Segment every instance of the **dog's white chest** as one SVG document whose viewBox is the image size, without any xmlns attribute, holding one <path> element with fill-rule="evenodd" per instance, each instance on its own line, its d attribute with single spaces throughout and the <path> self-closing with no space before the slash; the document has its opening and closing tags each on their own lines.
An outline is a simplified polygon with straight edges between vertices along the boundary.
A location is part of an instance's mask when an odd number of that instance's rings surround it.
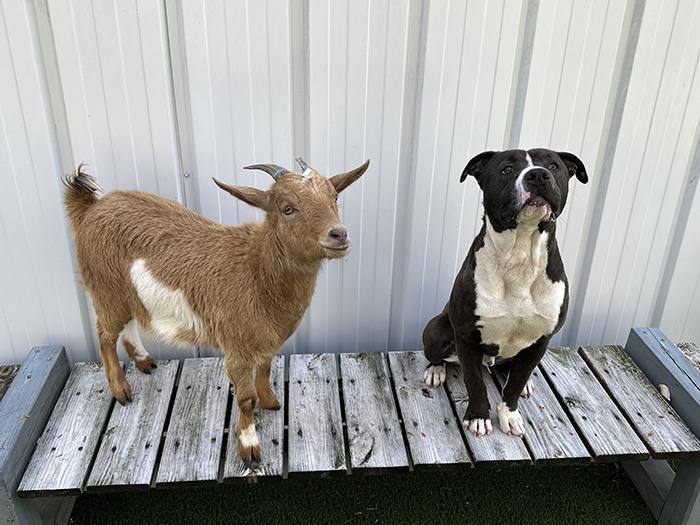
<svg viewBox="0 0 700 525">
<path fill-rule="evenodd" d="M 565 293 L 565 285 L 563 281 L 553 282 L 546 276 L 547 254 L 547 234 L 534 230 L 519 229 L 503 232 L 487 231 L 483 247 L 476 252 L 475 282 L 476 292 L 476 313 L 480 318 L 477 323 L 483 344 L 498 344 L 500 358 L 510 358 L 545 335 L 551 333 L 557 324 Z"/>
</svg>

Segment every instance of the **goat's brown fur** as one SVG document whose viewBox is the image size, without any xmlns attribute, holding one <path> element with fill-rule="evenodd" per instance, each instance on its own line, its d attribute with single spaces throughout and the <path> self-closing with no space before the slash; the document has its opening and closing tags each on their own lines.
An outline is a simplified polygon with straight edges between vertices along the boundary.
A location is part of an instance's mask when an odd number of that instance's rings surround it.
<svg viewBox="0 0 700 525">
<path fill-rule="evenodd" d="M 95 180 L 80 169 L 66 179 L 65 204 L 73 231 L 80 274 L 95 308 L 101 356 L 113 395 L 121 404 L 132 400 L 131 389 L 117 360 L 116 341 L 131 319 L 153 333 L 152 314 L 139 296 L 132 272 L 138 259 L 143 261 L 150 277 L 168 293 L 181 293 L 198 322 L 178 331 L 170 340 L 185 344 L 220 347 L 224 353 L 226 371 L 234 387 L 241 415 L 237 430 L 239 452 L 248 463 L 260 457 L 259 445 L 241 441 L 240 432 L 254 427 L 253 410 L 259 397 L 262 408 L 279 409 L 279 403 L 269 385 L 270 360 L 295 329 L 311 300 L 318 272 L 324 259 L 341 257 L 347 252 L 348 238 L 338 216 L 336 194 L 365 173 L 368 163 L 327 180 L 312 170 L 284 175 L 267 191 L 215 182 L 222 188 L 237 197 L 266 211 L 264 222 L 228 226 L 213 222 L 172 201 L 142 191 L 115 191 L 97 199 Z M 148 373 L 155 364 L 148 354 L 138 354 L 135 342 L 124 340 L 125 348 L 140 369 Z M 343 242 L 338 245 L 338 233 L 333 239 L 333 231 L 342 231 Z"/>
</svg>

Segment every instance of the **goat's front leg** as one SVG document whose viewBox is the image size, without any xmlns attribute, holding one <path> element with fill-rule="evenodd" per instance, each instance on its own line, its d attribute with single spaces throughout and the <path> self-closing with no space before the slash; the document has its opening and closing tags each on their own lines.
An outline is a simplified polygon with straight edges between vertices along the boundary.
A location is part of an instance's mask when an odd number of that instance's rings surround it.
<svg viewBox="0 0 700 525">
<path fill-rule="evenodd" d="M 270 381 L 269 379 L 270 375 L 272 356 L 263 363 L 263 364 L 256 367 L 255 385 L 261 408 L 269 410 L 279 410 L 281 406 L 271 387 Z"/>
<path fill-rule="evenodd" d="M 249 465 L 254 466 L 259 462 L 261 455 L 261 449 L 255 427 L 254 412 L 256 401 L 256 392 L 253 377 L 253 366 L 236 362 L 226 355 L 225 362 L 226 372 L 235 389 L 235 395 L 240 414 L 238 424 L 236 428 L 237 448 L 242 459 Z"/>
</svg>

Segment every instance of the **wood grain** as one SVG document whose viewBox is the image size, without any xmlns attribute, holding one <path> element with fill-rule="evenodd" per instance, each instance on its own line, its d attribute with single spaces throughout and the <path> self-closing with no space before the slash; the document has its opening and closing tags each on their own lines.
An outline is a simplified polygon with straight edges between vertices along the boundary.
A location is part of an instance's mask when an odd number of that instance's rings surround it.
<svg viewBox="0 0 700 525">
<path fill-rule="evenodd" d="M 700 442 L 671 407 L 628 356 L 620 346 L 598 346 L 581 348 L 581 355 L 609 394 L 615 400 L 650 451 L 655 459 L 675 459 L 700 455 Z"/>
<path fill-rule="evenodd" d="M 533 459 L 538 464 L 585 464 L 591 462 L 591 457 L 578 433 L 539 369 L 536 368 L 530 378 L 534 388 L 534 395 L 528 399 L 520 398 L 518 407 L 525 425 L 525 434 L 524 438 Z M 501 387 L 505 384 L 506 378 L 500 374 L 496 373 L 496 377 Z"/>
<path fill-rule="evenodd" d="M 229 426 L 228 441 L 224 470 L 224 480 L 234 478 L 264 476 L 283 476 L 284 413 L 286 405 L 284 387 L 284 374 L 285 360 L 284 356 L 275 356 L 272 362 L 270 377 L 272 388 L 281 406 L 280 410 L 274 411 L 256 408 L 255 417 L 256 428 L 261 445 L 261 459 L 259 464 L 254 470 L 244 463 L 237 450 L 235 430 L 240 416 L 240 412 L 235 397 L 233 401 Z"/>
<path fill-rule="evenodd" d="M 644 445 L 626 421 L 623 415 L 576 351 L 570 348 L 550 348 L 540 364 L 542 370 L 553 387 L 557 396 L 563 403 L 565 408 L 597 461 L 639 460 L 648 458 L 649 454 Z"/>
<path fill-rule="evenodd" d="M 408 468 L 408 460 L 395 401 L 391 386 L 386 354 L 380 353 L 351 353 L 341 354 L 340 358 L 343 398 L 347 427 L 351 464 L 353 470 L 365 469 Z"/>
<path fill-rule="evenodd" d="M 74 368 L 59 398 L 22 479 L 18 492 L 24 496 L 32 496 L 70 494 L 77 494 L 81 492 L 103 428 L 109 414 L 113 399 L 102 366 L 96 363 L 77 363 Z"/>
<path fill-rule="evenodd" d="M 441 466 L 453 464 L 470 465 L 469 456 L 456 419 L 446 392 L 442 386 L 438 388 L 429 388 L 423 382 L 422 376 L 427 362 L 422 352 L 389 352 L 389 361 L 412 460 L 415 467 Z"/>
<path fill-rule="evenodd" d="M 125 406 L 115 405 L 101 443 L 86 486 L 86 490 L 93 491 L 123 489 L 146 489 L 150 484 L 162 435 L 179 365 L 179 361 L 157 361 L 158 367 L 149 375 L 141 373 L 132 362 L 126 374 L 134 397 L 133 402 Z"/>
<path fill-rule="evenodd" d="M 288 468 L 290 474 L 296 473 L 346 471 L 346 459 L 343 435 L 336 356 L 332 354 L 297 354 L 290 356 L 288 416 L 289 425 Z"/>
<path fill-rule="evenodd" d="M 156 486 L 165 486 L 177 483 L 200 484 L 212 484 L 218 481 L 219 466 L 222 448 L 227 402 L 229 394 L 229 384 L 224 372 L 223 358 L 200 358 L 185 360 L 183 365 L 156 479 Z"/>
<path fill-rule="evenodd" d="M 501 397 L 497 387 L 488 371 L 484 368 L 483 377 L 491 407 L 490 416 L 493 430 L 490 434 L 478 437 L 470 432 L 465 433 L 466 438 L 474 463 L 490 466 L 512 466 L 532 463 L 530 457 L 522 438 L 505 434 L 500 431 L 496 411 L 496 407 Z M 468 403 L 468 396 L 461 371 L 460 366 L 448 366 L 446 384 L 450 397 L 461 420 L 466 411 Z"/>
</svg>

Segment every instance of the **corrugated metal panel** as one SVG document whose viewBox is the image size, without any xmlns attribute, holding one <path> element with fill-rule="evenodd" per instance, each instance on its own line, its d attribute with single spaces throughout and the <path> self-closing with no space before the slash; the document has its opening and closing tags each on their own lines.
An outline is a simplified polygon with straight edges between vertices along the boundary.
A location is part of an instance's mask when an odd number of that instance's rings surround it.
<svg viewBox="0 0 700 525">
<path fill-rule="evenodd" d="M 592 182 L 586 186 L 574 183 L 558 235 L 572 287 L 572 311 L 559 343 L 623 342 L 631 325 L 657 323 L 673 337 L 700 340 L 700 202 L 696 189 L 700 158 L 700 81 L 696 75 L 700 46 L 691 29 L 700 22 L 700 6 L 689 0 L 650 2 L 522 0 L 405 2 L 394 0 L 191 1 L 165 0 L 113 2 L 39 0 L 34 5 L 47 9 L 51 24 L 37 29 L 31 2 L 2 3 L 0 66 L 13 74 L 0 88 L 3 141 L 0 158 L 10 191 L 0 193 L 3 234 L 0 361 L 18 360 L 30 344 L 68 341 L 74 358 L 88 355 L 90 322 L 80 309 L 85 302 L 76 288 L 57 181 L 61 167 L 85 160 L 107 189 L 137 187 L 179 200 L 215 220 L 231 224 L 260 218 L 261 214 L 217 190 L 209 177 L 266 188 L 268 177 L 241 170 L 247 163 L 272 162 L 290 166 L 299 154 L 327 176 L 371 158 L 370 172 L 343 195 L 341 212 L 355 244 L 347 259 L 326 264 L 310 310 L 288 348 L 292 351 L 333 351 L 419 348 L 423 324 L 445 304 L 455 275 L 482 218 L 478 188 L 472 179 L 460 185 L 457 179 L 468 158 L 485 149 L 544 146 L 577 153 L 587 164 Z"/>
<path fill-rule="evenodd" d="M 3 2 L 0 6 L 0 71 L 4 72 L 0 86 L 0 283 L 0 363 L 22 361 L 33 344 L 63 344 L 73 349 L 74 356 L 80 358 L 87 355 L 88 340 L 70 259 L 69 236 L 62 217 L 60 167 L 31 2 Z"/>
</svg>

